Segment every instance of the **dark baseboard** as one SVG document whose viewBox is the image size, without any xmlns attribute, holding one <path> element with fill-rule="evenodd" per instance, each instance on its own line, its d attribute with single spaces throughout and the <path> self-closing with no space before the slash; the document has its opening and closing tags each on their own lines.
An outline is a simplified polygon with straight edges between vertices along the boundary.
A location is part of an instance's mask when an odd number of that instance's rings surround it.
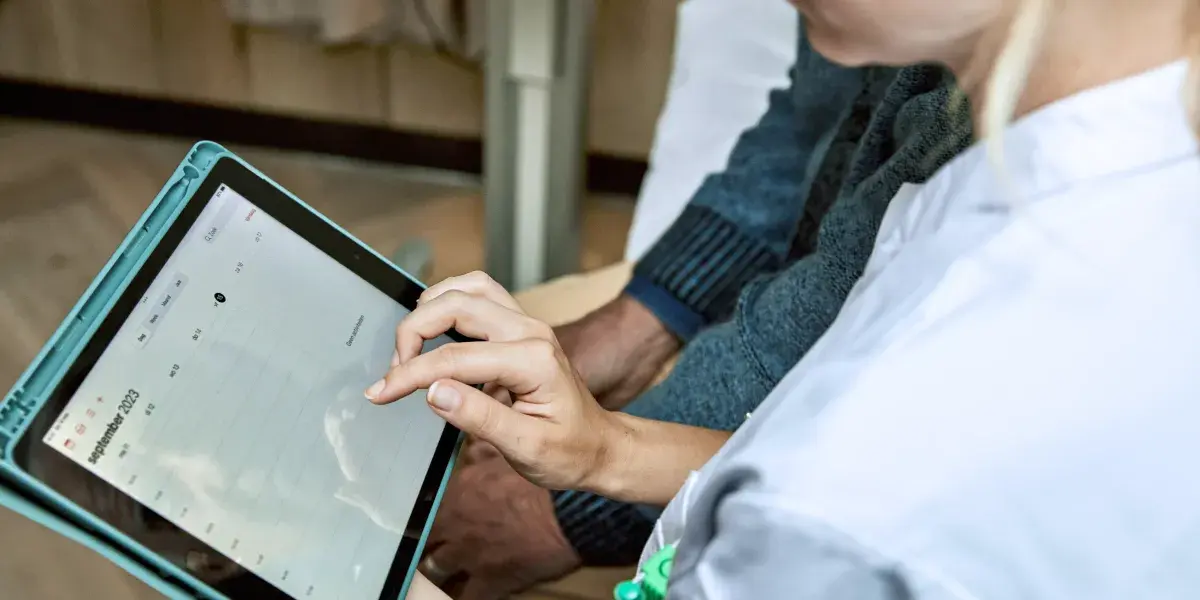
<svg viewBox="0 0 1200 600">
<path fill-rule="evenodd" d="M 330 154 L 394 164 L 430 168 L 478 175 L 482 173 L 483 144 L 479 138 L 463 138 L 322 119 L 297 117 L 188 102 L 66 87 L 0 76 L 0 115 L 61 122 L 183 138 L 191 140 L 209 139 L 225 143 Z M 594 192 L 636 195 L 647 167 L 644 161 L 593 153 L 589 153 L 587 160 L 587 188 Z"/>
</svg>

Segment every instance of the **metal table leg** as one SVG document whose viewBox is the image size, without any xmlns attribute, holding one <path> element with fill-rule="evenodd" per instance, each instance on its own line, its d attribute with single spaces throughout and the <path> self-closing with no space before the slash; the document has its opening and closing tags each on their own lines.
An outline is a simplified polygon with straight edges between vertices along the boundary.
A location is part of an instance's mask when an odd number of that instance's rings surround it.
<svg viewBox="0 0 1200 600">
<path fill-rule="evenodd" d="M 594 0 L 488 0 L 488 50 L 486 85 L 485 183 L 487 271 L 508 288 L 518 290 L 579 268 L 579 210 L 584 189 L 585 121 Z"/>
</svg>

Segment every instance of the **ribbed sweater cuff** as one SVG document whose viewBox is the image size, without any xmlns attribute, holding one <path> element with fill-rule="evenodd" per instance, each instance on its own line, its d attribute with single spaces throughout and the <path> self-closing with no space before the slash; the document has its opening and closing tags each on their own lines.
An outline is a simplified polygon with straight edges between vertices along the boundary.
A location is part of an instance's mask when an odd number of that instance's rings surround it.
<svg viewBox="0 0 1200 600">
<path fill-rule="evenodd" d="M 707 319 L 676 299 L 672 294 L 651 281 L 635 274 L 623 290 L 625 294 L 637 300 L 655 315 L 670 332 L 683 341 L 690 341 L 707 323 Z"/>
<path fill-rule="evenodd" d="M 639 506 L 617 502 L 589 493 L 573 491 L 562 491 L 553 493 L 556 515 L 565 537 L 581 557 L 585 566 L 624 566 L 636 564 L 643 548 L 653 530 L 654 522 Z"/>
<path fill-rule="evenodd" d="M 664 235 L 635 266 L 635 275 L 656 285 L 710 323 L 724 319 L 731 314 L 740 291 L 749 280 L 778 266 L 778 259 L 759 241 L 744 234 L 738 226 L 710 209 L 690 204 Z"/>
</svg>

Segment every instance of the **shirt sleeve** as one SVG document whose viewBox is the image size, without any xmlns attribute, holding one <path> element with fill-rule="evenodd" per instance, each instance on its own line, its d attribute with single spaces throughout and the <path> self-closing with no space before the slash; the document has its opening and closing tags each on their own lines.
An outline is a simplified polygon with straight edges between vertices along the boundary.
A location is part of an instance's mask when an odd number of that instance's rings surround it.
<svg viewBox="0 0 1200 600">
<path fill-rule="evenodd" d="M 798 600 L 910 600 L 912 596 L 899 571 L 853 541 L 831 529 L 777 505 L 769 495 L 735 492 L 720 501 L 711 522 L 689 527 L 681 543 L 671 571 L 668 600 L 741 600 L 759 598 L 786 598 Z"/>
<path fill-rule="evenodd" d="M 816 54 L 801 35 L 790 89 L 772 91 L 767 111 L 759 122 L 740 137 L 723 172 L 708 177 L 675 222 L 635 266 L 634 279 L 625 292 L 644 304 L 682 339 L 690 339 L 703 325 L 728 318 L 744 285 L 756 276 L 777 270 L 787 261 L 813 180 L 834 137 L 865 83 L 864 70 L 838 67 Z"/>
</svg>

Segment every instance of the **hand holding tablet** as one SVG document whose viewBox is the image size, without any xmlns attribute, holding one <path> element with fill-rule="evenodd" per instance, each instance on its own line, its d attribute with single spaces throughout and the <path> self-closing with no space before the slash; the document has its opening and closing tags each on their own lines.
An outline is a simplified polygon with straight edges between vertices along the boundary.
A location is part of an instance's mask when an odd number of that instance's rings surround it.
<svg viewBox="0 0 1200 600">
<path fill-rule="evenodd" d="M 370 600 L 399 598 L 408 585 L 460 436 L 421 401 L 375 407 L 360 392 L 388 366 L 394 351 L 394 326 L 415 307 L 423 288 L 381 257 L 233 155 L 212 143 L 196 146 L 28 371 L 0 404 L 0 501 L 87 544 L 166 593 L 195 597 Z M 448 329 L 422 345 L 427 350 L 462 338 Z"/>
</svg>

